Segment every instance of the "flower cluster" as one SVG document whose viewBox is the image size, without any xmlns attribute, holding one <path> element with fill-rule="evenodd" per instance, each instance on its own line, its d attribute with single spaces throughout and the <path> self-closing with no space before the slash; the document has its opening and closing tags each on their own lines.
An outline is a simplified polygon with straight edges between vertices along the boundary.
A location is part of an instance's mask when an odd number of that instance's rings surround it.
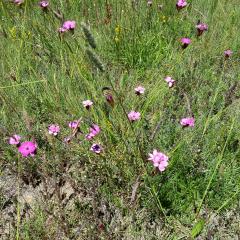
<svg viewBox="0 0 240 240">
<path fill-rule="evenodd" d="M 33 141 L 29 141 L 21 142 L 21 136 L 15 134 L 9 138 L 9 144 L 14 145 L 17 147 L 19 153 L 24 157 L 35 156 L 37 149 L 37 144 Z M 163 153 L 158 151 L 159 150 L 154 149 L 152 153 L 150 153 L 148 158 L 157 169 L 161 172 L 165 170 L 168 165 L 169 157 Z M 99 155 L 102 152 L 103 148 L 100 144 L 91 142 L 101 131 L 100 127 L 96 124 L 92 124 L 89 128 L 88 133 L 84 135 L 84 139 L 90 141 L 91 145 L 92 144 L 89 150 Z M 80 129 L 80 120 L 76 120 L 68 123 L 68 125 L 72 132 L 72 136 L 64 138 L 64 143 L 69 143 L 73 137 L 78 133 L 82 133 Z M 76 27 L 76 22 L 72 20 L 68 20 L 63 22 L 62 26 L 58 29 L 59 33 L 69 32 L 69 31 L 73 33 Z M 87 48 L 86 52 L 89 56 L 89 57 L 95 64 L 99 70 L 104 71 L 104 66 L 98 58 L 96 54 Z M 89 29 L 83 23 L 82 26 L 83 30 L 90 46 L 94 49 L 96 48 L 96 44 L 91 34 Z M 195 117 L 185 117 L 180 120 L 180 125 L 183 127 L 195 127 Z M 133 110 L 126 115 L 131 124 L 141 119 L 141 113 L 137 111 Z M 106 100 L 113 108 L 114 106 L 114 100 L 113 95 L 108 87 L 103 88 L 103 89 Z M 48 134 L 56 137 L 60 132 L 60 126 L 57 124 L 52 124 L 48 126 Z M 197 31 L 197 36 L 201 36 L 204 32 L 208 30 L 208 25 L 205 23 L 199 21 L 197 25 L 195 26 Z M 115 40 L 117 44 L 120 40 L 122 28 L 118 24 L 115 29 Z M 185 49 L 191 44 L 192 40 L 186 37 L 180 39 L 182 48 Z M 178 11 L 186 7 L 188 4 L 186 0 L 177 0 L 176 7 Z M 136 95 L 139 96 L 145 94 L 145 88 L 139 84 L 134 90 Z M 88 110 L 93 107 L 93 103 L 90 99 L 82 101 L 83 106 Z M 172 77 L 168 76 L 164 78 L 167 83 L 169 88 L 173 88 L 175 81 Z M 49 1 L 40 1 L 39 5 L 43 10 L 47 10 L 49 6 Z M 233 51 L 229 49 L 224 51 L 225 59 L 231 58 Z M 13 0 L 14 4 L 19 5 L 23 4 L 24 0 Z M 147 0 L 147 4 L 149 7 L 152 6 L 153 2 L 152 0 Z M 158 8 L 162 8 L 161 4 Z"/>
<path fill-rule="evenodd" d="M 30 141 L 20 142 L 21 138 L 21 136 L 15 134 L 9 138 L 9 144 L 14 145 L 16 145 L 17 148 L 19 153 L 24 157 L 35 156 L 35 155 L 37 151 L 37 144 L 34 142 Z"/>
</svg>

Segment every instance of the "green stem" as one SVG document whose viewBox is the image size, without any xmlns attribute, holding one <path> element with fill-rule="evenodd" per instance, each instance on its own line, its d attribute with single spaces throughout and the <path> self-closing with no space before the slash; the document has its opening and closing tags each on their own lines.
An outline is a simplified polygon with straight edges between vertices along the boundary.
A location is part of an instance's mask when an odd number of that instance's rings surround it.
<svg viewBox="0 0 240 240">
<path fill-rule="evenodd" d="M 217 171 L 219 166 L 221 163 L 222 162 L 224 153 L 228 142 L 235 122 L 235 119 L 234 119 L 230 129 L 229 132 L 228 136 L 226 140 L 223 148 L 220 155 L 213 172 L 209 180 L 205 190 L 199 206 L 196 213 L 196 218 L 198 217 L 204 201 L 211 185 L 214 177 Z"/>
<path fill-rule="evenodd" d="M 19 200 L 20 196 L 20 160 L 18 156 L 17 162 L 18 160 L 17 167 L 17 175 L 18 173 L 17 180 L 17 223 L 16 236 L 16 240 L 19 240 L 19 236 L 20 220 L 20 204 Z"/>
<path fill-rule="evenodd" d="M 129 119 L 128 119 L 128 115 L 126 110 L 122 103 L 120 98 L 116 90 L 115 89 L 113 84 L 109 76 L 109 74 L 107 74 L 107 78 L 112 89 L 114 93 L 115 93 L 121 107 L 128 120 L 129 121 L 128 122 L 133 133 L 136 141 L 137 143 L 137 149 L 140 154 L 142 161 L 142 165 L 146 174 L 148 175 L 145 162 L 145 158 L 144 154 L 141 150 L 141 147 L 139 143 L 134 129 Z M 161 211 L 166 219 L 167 219 L 167 217 L 164 209 L 161 203 L 161 202 L 157 196 L 157 192 L 156 191 L 155 186 L 151 185 L 151 184 L 148 179 L 148 185 L 152 186 L 150 192 L 152 196 L 156 199 L 158 207 Z"/>
</svg>

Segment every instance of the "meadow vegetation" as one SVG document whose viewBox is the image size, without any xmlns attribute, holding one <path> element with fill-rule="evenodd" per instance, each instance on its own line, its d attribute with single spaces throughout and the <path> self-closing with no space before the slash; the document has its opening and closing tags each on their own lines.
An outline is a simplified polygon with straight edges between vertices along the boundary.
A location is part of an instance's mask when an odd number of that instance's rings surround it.
<svg viewBox="0 0 240 240">
<path fill-rule="evenodd" d="M 237 239 L 240 235 L 239 211 L 240 181 L 240 83 L 240 51 L 240 6 L 238 0 L 188 0 L 186 6 L 176 8 L 176 0 L 147 1 L 141 0 L 80 0 L 50 1 L 46 7 L 40 6 L 38 2 L 29 0 L 13 2 L 2 0 L 0 4 L 0 47 L 1 51 L 0 74 L 0 205 L 1 212 L 0 233 L 2 239 L 197 239 Z M 206 24 L 202 31 L 196 28 L 200 24 Z"/>
</svg>

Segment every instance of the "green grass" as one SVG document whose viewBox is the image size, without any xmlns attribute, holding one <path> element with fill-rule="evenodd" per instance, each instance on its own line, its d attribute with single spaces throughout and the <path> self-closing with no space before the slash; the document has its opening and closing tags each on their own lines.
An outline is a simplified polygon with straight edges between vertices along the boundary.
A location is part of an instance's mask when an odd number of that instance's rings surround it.
<svg viewBox="0 0 240 240">
<path fill-rule="evenodd" d="M 50 211 L 60 203 L 57 199 L 55 205 L 46 212 L 47 206 L 41 205 L 36 208 L 32 222 L 21 221 L 20 239 L 48 239 L 56 234 L 59 228 L 69 237 L 74 236 L 74 229 L 81 224 L 82 238 L 93 239 L 101 232 L 101 239 L 107 239 L 108 234 L 112 234 L 113 239 L 124 238 L 123 232 L 128 232 L 129 236 L 144 237 L 144 223 L 151 221 L 161 222 L 164 226 L 163 239 L 177 239 L 182 236 L 189 237 L 193 224 L 202 218 L 207 222 L 209 217 L 204 215 L 204 211 L 215 212 L 227 211 L 234 207 L 239 197 L 240 177 L 239 125 L 240 121 L 239 86 L 239 54 L 240 40 L 238 32 L 240 25 L 240 7 L 237 0 L 226 1 L 222 0 L 192 0 L 187 8 L 179 12 L 175 8 L 175 1 L 162 0 L 163 8 L 160 12 L 155 0 L 152 7 L 148 7 L 145 1 L 140 1 L 133 9 L 131 1 L 109 1 L 108 8 L 104 0 L 88 1 L 50 1 L 51 10 L 45 13 L 38 7 L 36 2 L 26 0 L 22 8 L 3 0 L 0 5 L 1 24 L 0 29 L 0 47 L 2 55 L 0 62 L 0 136 L 1 166 L 2 172 L 7 168 L 16 173 L 17 150 L 7 144 L 8 137 L 16 133 L 24 136 L 25 140 L 34 138 L 38 144 L 38 152 L 35 158 L 20 159 L 20 177 L 25 176 L 30 179 L 30 185 L 50 177 L 59 181 L 73 181 L 91 200 L 76 200 L 70 212 L 62 208 L 47 232 L 44 225 Z M 67 146 L 62 143 L 63 138 L 69 135 L 68 122 L 80 118 L 84 119 L 80 129 L 86 134 L 90 123 L 95 122 L 103 129 L 95 141 L 102 144 L 104 151 L 102 155 L 95 155 L 89 151 L 91 144 L 80 137 Z M 100 72 L 85 51 L 89 48 L 80 25 L 81 21 L 89 24 L 97 45 L 96 49 L 92 50 L 104 65 L 106 71 Z M 157 173 L 147 159 L 148 153 L 156 148 L 170 156 L 169 166 L 163 174 Z M 52 13 L 58 9 L 66 20 L 71 19 L 78 22 L 74 34 L 66 33 L 61 39 L 57 31 L 62 22 Z M 179 123 L 180 119 L 193 113 L 197 122 L 194 128 L 182 128 Z M 141 121 L 130 125 L 127 119 L 125 113 L 133 109 L 141 112 Z M 61 127 L 60 135 L 57 140 L 47 134 L 47 126 L 52 123 L 58 123 Z M 116 107 L 112 108 L 106 103 L 102 90 L 103 86 L 111 88 Z M 103 203 L 108 206 L 106 211 L 124 228 L 116 230 L 110 217 L 102 216 L 99 212 L 99 206 Z M 195 25 L 199 19 L 209 25 L 209 30 L 200 37 L 196 36 Z M 193 43 L 183 51 L 178 40 L 182 37 L 190 37 Z M 134 93 L 134 88 L 138 85 L 143 85 L 146 89 L 146 94 L 138 98 Z M 94 100 L 94 108 L 88 112 L 83 107 L 81 102 L 86 99 Z M 169 75 L 176 79 L 176 85 L 170 90 L 163 78 Z M 139 185 L 134 203 L 130 203 L 132 188 L 139 177 Z M 225 61 L 223 51 L 232 48 L 234 55 Z M 149 239 L 156 239 L 157 232 L 148 231 Z M 98 227 L 100 221 L 105 226 L 102 232 Z M 74 170 L 70 172 L 65 168 L 69 168 Z"/>
</svg>

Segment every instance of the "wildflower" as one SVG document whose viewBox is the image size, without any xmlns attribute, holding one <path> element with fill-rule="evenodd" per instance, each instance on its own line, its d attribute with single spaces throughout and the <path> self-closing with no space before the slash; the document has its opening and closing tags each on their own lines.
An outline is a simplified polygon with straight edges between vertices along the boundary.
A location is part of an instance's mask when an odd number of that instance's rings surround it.
<svg viewBox="0 0 240 240">
<path fill-rule="evenodd" d="M 166 16 L 163 15 L 161 18 L 164 24 L 166 21 Z"/>
<path fill-rule="evenodd" d="M 114 40 L 117 44 L 120 40 L 118 37 L 115 37 Z"/>
<path fill-rule="evenodd" d="M 93 104 L 94 103 L 90 100 L 86 100 L 82 102 L 84 107 L 89 110 L 90 108 Z"/>
<path fill-rule="evenodd" d="M 158 168 L 162 173 L 168 165 L 168 159 L 169 161 L 168 155 L 167 157 L 164 153 L 160 152 L 159 152 L 155 149 L 154 148 L 153 153 L 150 153 L 149 156 L 148 160 L 152 161 L 153 165 Z"/>
<path fill-rule="evenodd" d="M 65 137 L 63 141 L 65 143 L 70 143 L 71 139 L 71 137 Z"/>
<path fill-rule="evenodd" d="M 114 100 L 112 95 L 111 94 L 107 94 L 109 95 L 106 95 L 106 99 L 109 104 L 113 107 L 114 105 Z"/>
<path fill-rule="evenodd" d="M 14 0 L 14 3 L 19 6 L 23 4 L 24 0 Z"/>
<path fill-rule="evenodd" d="M 187 48 L 190 43 L 191 43 L 191 39 L 187 38 L 181 38 L 182 47 L 183 49 Z"/>
<path fill-rule="evenodd" d="M 165 80 L 168 84 L 169 88 L 170 88 L 174 85 L 175 81 L 174 79 L 173 79 L 169 76 L 168 75 L 165 79 Z"/>
<path fill-rule="evenodd" d="M 86 139 L 89 140 L 93 139 L 95 136 L 99 134 L 101 130 L 99 126 L 97 124 L 93 124 L 90 128 L 89 132 L 86 136 Z"/>
<path fill-rule="evenodd" d="M 102 147 L 98 144 L 93 144 L 90 149 L 91 151 L 98 154 L 101 153 L 102 149 Z"/>
<path fill-rule="evenodd" d="M 62 28 L 61 26 L 58 30 L 59 33 L 63 33 L 67 31 L 72 31 L 73 33 L 76 26 L 76 22 L 74 21 L 68 21 L 70 20 L 66 21 L 63 23 Z"/>
<path fill-rule="evenodd" d="M 140 113 L 138 112 L 132 111 L 128 113 L 128 119 L 132 122 L 136 121 L 140 119 Z"/>
<path fill-rule="evenodd" d="M 104 95 L 106 100 L 111 106 L 112 107 L 114 107 L 114 101 L 112 93 L 110 88 L 109 87 L 106 87 L 102 88 L 102 91 Z"/>
<path fill-rule="evenodd" d="M 117 34 L 118 36 L 121 32 L 121 26 L 119 25 L 117 25 L 115 29 L 116 36 Z"/>
<path fill-rule="evenodd" d="M 191 127 L 194 127 L 195 121 L 196 120 L 192 117 L 188 117 L 190 118 L 182 118 L 180 122 L 180 124 L 184 127 L 189 127 L 187 126 Z"/>
<path fill-rule="evenodd" d="M 229 58 L 230 58 L 233 53 L 233 51 L 229 49 L 227 50 L 225 50 L 224 53 L 226 59 Z"/>
<path fill-rule="evenodd" d="M 41 1 L 40 0 L 39 5 L 43 10 L 46 10 L 48 8 L 49 4 L 49 2 L 47 1 Z"/>
<path fill-rule="evenodd" d="M 9 144 L 14 145 L 18 145 L 16 146 L 20 145 L 21 136 L 15 134 L 14 136 L 13 134 L 13 136 L 9 138 Z"/>
<path fill-rule="evenodd" d="M 57 136 L 60 131 L 60 129 L 59 125 L 55 124 L 53 124 L 49 126 L 48 129 L 49 134 L 52 135 Z"/>
<path fill-rule="evenodd" d="M 73 31 L 74 30 L 76 26 L 76 22 L 75 21 L 67 20 L 69 21 L 65 21 L 62 26 L 62 28 L 66 29 L 67 30 L 72 30 Z"/>
<path fill-rule="evenodd" d="M 144 94 L 145 90 L 145 88 L 141 86 L 139 86 L 134 89 L 135 91 L 136 96 L 137 95 L 141 95 Z"/>
<path fill-rule="evenodd" d="M 197 33 L 198 31 L 197 35 L 200 36 L 204 33 L 203 32 L 208 30 L 208 25 L 204 23 L 200 23 L 196 25 Z"/>
<path fill-rule="evenodd" d="M 76 120 L 68 123 L 70 124 L 68 126 L 73 129 L 76 129 L 78 127 L 79 123 L 80 122 Z"/>
<path fill-rule="evenodd" d="M 160 11 L 163 9 L 163 5 L 161 4 L 160 5 L 159 3 L 158 8 Z"/>
<path fill-rule="evenodd" d="M 25 142 L 21 143 L 22 144 L 18 147 L 18 151 L 22 154 L 23 157 L 33 156 L 35 155 L 37 150 L 37 146 L 36 143 L 29 141 Z"/>
<path fill-rule="evenodd" d="M 115 28 L 115 35 L 114 40 L 117 44 L 118 43 L 120 42 L 121 34 L 121 26 L 119 25 L 118 24 Z"/>
<path fill-rule="evenodd" d="M 151 7 L 152 5 L 152 0 L 148 0 L 147 3 L 147 5 Z"/>
<path fill-rule="evenodd" d="M 178 0 L 177 4 L 176 2 L 176 7 L 178 11 L 186 7 L 187 5 L 187 4 L 186 0 Z"/>
</svg>

